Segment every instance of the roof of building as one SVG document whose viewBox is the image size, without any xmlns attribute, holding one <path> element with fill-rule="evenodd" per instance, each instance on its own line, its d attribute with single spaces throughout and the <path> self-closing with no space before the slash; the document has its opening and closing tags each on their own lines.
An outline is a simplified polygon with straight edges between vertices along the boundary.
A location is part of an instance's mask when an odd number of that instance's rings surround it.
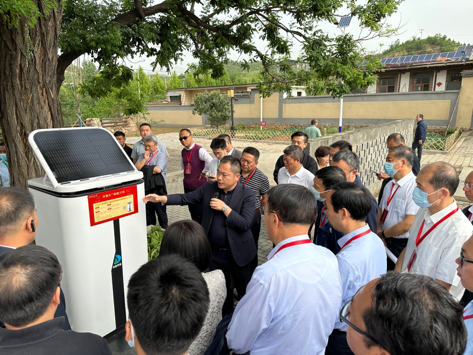
<svg viewBox="0 0 473 355">
<path fill-rule="evenodd" d="M 185 88 L 181 88 L 167 89 L 168 92 L 171 91 L 194 90 L 213 89 L 226 89 L 235 88 L 235 89 L 243 87 L 257 87 L 255 86 L 259 84 L 257 83 L 251 83 L 247 84 L 239 84 L 229 85 L 213 86 L 197 87 Z"/>
</svg>

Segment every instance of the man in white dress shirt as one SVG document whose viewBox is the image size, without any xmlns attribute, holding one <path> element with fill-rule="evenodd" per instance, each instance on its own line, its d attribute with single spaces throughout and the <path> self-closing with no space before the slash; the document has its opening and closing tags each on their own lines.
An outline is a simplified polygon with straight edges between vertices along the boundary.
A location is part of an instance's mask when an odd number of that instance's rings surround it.
<svg viewBox="0 0 473 355">
<path fill-rule="evenodd" d="M 278 184 L 294 184 L 304 186 L 309 189 L 313 186 L 314 175 L 309 171 L 303 167 L 301 162 L 303 157 L 303 151 L 299 146 L 295 145 L 291 145 L 284 149 L 283 153 L 284 153 L 283 159 L 284 163 L 284 167 L 280 168 L 278 175 Z"/>
<path fill-rule="evenodd" d="M 397 258 L 407 245 L 409 235 L 409 231 L 414 221 L 415 216 L 419 208 L 412 200 L 412 195 L 416 185 L 416 178 L 412 171 L 413 159 L 414 154 L 410 148 L 405 146 L 395 146 L 389 149 L 384 168 L 386 174 L 393 179 L 385 185 L 383 196 L 378 209 L 378 236 L 386 243 L 387 247 Z M 395 264 L 390 258 L 388 261 L 388 269 L 393 271 Z"/>
<path fill-rule="evenodd" d="M 214 138 L 212 141 L 210 146 L 212 150 L 215 157 L 211 161 L 209 165 L 208 173 L 209 173 L 207 177 L 208 181 L 217 181 L 217 170 L 220 164 L 222 158 L 228 155 L 226 148 L 226 140 L 219 138 Z"/>
<path fill-rule="evenodd" d="M 424 274 L 433 278 L 448 290 L 458 301 L 463 296 L 464 289 L 456 272 L 455 260 L 460 253 L 462 244 L 473 234 L 473 227 L 458 207 L 453 196 L 459 184 L 459 178 L 454 166 L 444 162 L 437 162 L 426 166 L 420 171 L 416 180 L 417 186 L 413 193 L 413 200 L 420 207 L 409 233 L 409 238 L 407 246 L 401 254 L 396 265 L 396 271 Z"/>
<path fill-rule="evenodd" d="M 334 323 L 338 318 L 341 301 L 341 285 L 336 258 L 328 249 L 314 245 L 308 237 L 307 233 L 316 213 L 316 201 L 311 191 L 300 186 L 289 184 L 276 186 L 269 190 L 264 216 L 266 229 L 269 238 L 276 246 L 268 256 L 268 261 L 256 269 L 248 286 L 246 294 L 237 305 L 226 336 L 229 348 L 239 355 L 249 352 L 253 355 L 303 354 L 320 355 L 324 354 L 325 348 Z"/>
<path fill-rule="evenodd" d="M 326 211 L 329 221 L 334 229 L 343 233 L 343 237 L 338 240 L 341 249 L 336 255 L 338 262 L 342 285 L 342 302 L 338 307 L 342 310 L 342 305 L 349 301 L 362 286 L 385 273 L 387 269 L 385 248 L 380 238 L 372 232 L 366 223 L 366 219 L 371 209 L 371 195 L 365 187 L 349 182 L 334 185 L 326 198 Z M 348 346 L 346 337 L 347 325 L 338 318 L 327 344 L 326 355 L 348 355 L 353 354 Z"/>
<path fill-rule="evenodd" d="M 466 197 L 469 201 L 473 201 L 473 172 L 470 172 L 466 178 L 465 181 L 461 181 L 461 184 Z M 471 205 L 463 209 L 463 212 L 470 222 L 471 223 L 473 224 L 473 205 Z"/>
</svg>

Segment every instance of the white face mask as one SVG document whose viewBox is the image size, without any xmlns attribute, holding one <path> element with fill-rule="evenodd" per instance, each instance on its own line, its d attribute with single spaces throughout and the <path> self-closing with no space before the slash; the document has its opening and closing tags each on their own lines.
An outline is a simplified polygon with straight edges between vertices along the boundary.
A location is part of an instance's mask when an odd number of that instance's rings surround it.
<svg viewBox="0 0 473 355">
<path fill-rule="evenodd" d="M 130 325 L 132 336 L 132 340 L 131 338 L 128 342 L 128 345 L 132 348 L 134 348 L 135 347 L 134 342 L 134 332 L 133 327 L 131 323 L 131 322 L 130 320 Z"/>
</svg>

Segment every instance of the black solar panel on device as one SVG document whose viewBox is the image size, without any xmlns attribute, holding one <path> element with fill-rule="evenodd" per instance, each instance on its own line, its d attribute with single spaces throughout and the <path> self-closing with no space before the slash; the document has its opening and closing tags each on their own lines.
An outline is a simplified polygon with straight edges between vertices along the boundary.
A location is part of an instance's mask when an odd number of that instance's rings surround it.
<svg viewBox="0 0 473 355">
<path fill-rule="evenodd" d="M 349 26 L 350 22 L 351 22 L 352 16 L 345 16 L 347 17 L 342 17 L 339 22 L 339 27 L 345 27 Z"/>
<path fill-rule="evenodd" d="M 133 171 L 134 168 L 127 157 L 123 154 L 122 149 L 116 142 L 114 137 L 102 129 L 71 129 L 37 132 L 34 136 L 34 140 L 49 167 L 59 183 L 96 177 L 124 172 Z"/>
</svg>

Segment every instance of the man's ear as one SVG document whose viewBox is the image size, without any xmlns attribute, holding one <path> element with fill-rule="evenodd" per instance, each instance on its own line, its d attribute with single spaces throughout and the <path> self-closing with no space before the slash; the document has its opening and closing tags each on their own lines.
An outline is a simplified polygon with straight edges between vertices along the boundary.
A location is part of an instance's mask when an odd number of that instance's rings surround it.
<svg viewBox="0 0 473 355">
<path fill-rule="evenodd" d="M 358 173 L 357 169 L 355 169 L 351 172 L 353 172 L 353 175 L 357 175 Z"/>
<path fill-rule="evenodd" d="M 132 339 L 131 326 L 131 322 L 132 321 L 128 320 L 125 325 L 125 329 L 126 333 L 125 335 L 125 339 L 127 342 L 131 340 Z"/>
<path fill-rule="evenodd" d="M 54 293 L 52 301 L 55 305 L 59 305 L 61 303 L 60 300 L 60 287 L 59 285 L 56 289 L 55 293 Z"/>
<path fill-rule="evenodd" d="M 345 220 L 349 218 L 350 217 L 350 213 L 349 212 L 346 208 L 343 208 L 341 209 L 342 213 L 342 219 Z"/>
<path fill-rule="evenodd" d="M 36 226 L 34 220 L 32 216 L 29 216 L 26 221 L 26 228 L 30 233 L 34 233 L 36 230 Z"/>
</svg>

